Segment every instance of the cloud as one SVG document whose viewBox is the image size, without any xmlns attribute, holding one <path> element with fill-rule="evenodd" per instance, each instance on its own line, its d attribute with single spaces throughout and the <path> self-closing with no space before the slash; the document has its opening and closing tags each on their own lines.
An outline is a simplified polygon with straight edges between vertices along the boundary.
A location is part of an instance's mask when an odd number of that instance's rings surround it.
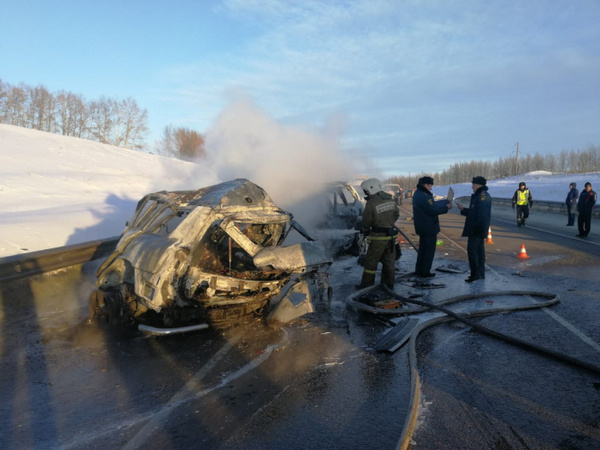
<svg viewBox="0 0 600 450">
<path fill-rule="evenodd" d="M 600 33 L 592 18 L 600 11 L 600 5 L 588 1 L 576 6 L 569 2 L 490 2 L 464 1 L 457 4 L 440 1 L 354 1 L 332 2 L 310 1 L 294 4 L 282 1 L 228 0 L 215 10 L 236 24 L 253 29 L 252 38 L 239 43 L 228 53 L 190 66 L 180 82 L 191 101 L 216 116 L 224 102 L 215 100 L 230 87 L 248 93 L 265 113 L 290 126 L 310 124 L 317 126 L 335 115 L 344 115 L 346 124 L 344 134 L 339 136 L 341 149 L 349 155 L 357 153 L 357 144 L 372 155 L 372 161 L 389 170 L 407 172 L 420 170 L 412 162 L 391 167 L 387 164 L 398 153 L 408 155 L 414 152 L 448 155 L 435 161 L 453 159 L 464 154 L 479 158 L 495 158 L 499 149 L 522 139 L 534 139 L 542 130 L 560 140 L 568 139 L 570 130 L 556 131 L 554 125 L 568 115 L 583 118 L 597 116 L 599 67 L 597 49 L 590 43 L 597 42 Z M 587 98 L 585 108 L 578 107 L 576 98 Z M 204 122 L 210 114 L 204 112 L 201 117 Z"/>
</svg>

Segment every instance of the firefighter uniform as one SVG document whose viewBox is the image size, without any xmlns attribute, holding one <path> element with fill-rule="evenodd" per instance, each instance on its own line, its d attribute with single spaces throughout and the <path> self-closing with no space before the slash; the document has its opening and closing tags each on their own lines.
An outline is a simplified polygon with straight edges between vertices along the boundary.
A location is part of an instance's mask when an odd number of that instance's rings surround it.
<svg viewBox="0 0 600 450">
<path fill-rule="evenodd" d="M 376 274 L 378 263 L 382 263 L 381 283 L 393 290 L 394 283 L 396 252 L 396 244 L 398 232 L 394 225 L 399 216 L 399 210 L 391 195 L 382 191 L 376 179 L 370 179 L 363 183 L 363 188 L 368 197 L 361 223 L 361 232 L 367 235 L 368 248 L 364 263 L 364 269 L 361 282 L 356 288 L 364 288 L 375 284 Z M 368 181 L 375 181 L 368 190 L 364 186 Z"/>
</svg>

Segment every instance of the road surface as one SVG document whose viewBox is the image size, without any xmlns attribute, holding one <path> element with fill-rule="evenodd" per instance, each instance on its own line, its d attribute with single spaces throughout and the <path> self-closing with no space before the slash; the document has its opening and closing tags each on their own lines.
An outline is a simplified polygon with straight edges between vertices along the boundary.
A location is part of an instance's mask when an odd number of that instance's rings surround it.
<svg viewBox="0 0 600 450">
<path fill-rule="evenodd" d="M 95 280 L 96 263 L 0 285 L 0 348 L 2 352 L 0 379 L 0 447 L 4 449 L 36 448 L 87 449 L 121 448 L 170 449 L 182 448 L 339 449 L 395 449 L 407 417 L 411 391 L 407 346 L 393 353 L 376 352 L 373 346 L 389 326 L 387 320 L 346 308 L 345 299 L 353 292 L 362 270 L 353 257 L 336 261 L 330 272 L 335 296 L 330 314 L 304 318 L 279 330 L 271 330 L 260 321 L 219 333 L 207 330 L 181 336 L 147 337 L 135 331 L 116 335 L 86 325 L 87 298 Z M 411 440 L 411 448 L 503 449 L 508 448 L 600 448 L 600 375 L 480 334 L 458 322 L 447 322 L 424 331 L 417 340 L 416 350 L 421 386 L 417 425 Z M 434 266 L 440 268 L 451 265 L 464 273 L 437 272 L 434 289 L 418 286 L 404 275 L 413 270 L 416 252 L 404 243 L 395 291 L 405 296 L 433 301 L 464 294 L 516 290 L 558 293 L 560 304 L 543 310 L 509 313 L 477 319 L 480 324 L 600 366 L 600 296 L 597 279 L 600 269 L 600 228 L 595 223 L 587 240 L 575 238 L 576 231 L 564 225 L 566 217 L 533 212 L 525 228 L 517 228 L 511 210 L 494 209 L 492 224 L 493 244 L 486 244 L 489 268 L 485 281 L 467 284 L 466 240 L 460 236 L 464 219 L 454 211 L 442 217 L 442 232 Z M 403 212 L 399 224 L 411 241 L 416 243 L 409 212 Z M 516 258 L 524 243 L 529 259 Z"/>
</svg>

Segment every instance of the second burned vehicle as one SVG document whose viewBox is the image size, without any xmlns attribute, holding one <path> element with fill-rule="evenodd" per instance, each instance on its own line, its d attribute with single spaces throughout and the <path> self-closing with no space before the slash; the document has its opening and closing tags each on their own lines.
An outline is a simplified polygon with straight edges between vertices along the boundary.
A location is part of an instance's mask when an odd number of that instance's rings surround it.
<svg viewBox="0 0 600 450">
<path fill-rule="evenodd" d="M 320 240 L 326 241 L 331 253 L 335 257 L 346 255 L 357 256 L 365 251 L 366 242 L 359 230 L 365 203 L 354 187 L 350 183 L 338 181 L 327 185 L 322 193 L 325 210 L 318 226 Z"/>
<path fill-rule="evenodd" d="M 140 200 L 133 216 L 123 232 L 116 249 L 97 270 L 97 289 L 91 294 L 89 304 L 90 319 L 108 323 L 134 322 L 148 327 L 177 327 L 199 325 L 223 328 L 242 322 L 253 317 L 266 315 L 268 324 L 275 325 L 288 322 L 332 301 L 327 271 L 332 260 L 322 246 L 311 238 L 289 213 L 277 207 L 262 188 L 245 179 L 238 179 L 194 191 L 162 192 L 147 195 Z M 293 233 L 299 242 L 288 246 L 283 243 Z"/>
<path fill-rule="evenodd" d="M 384 191 L 390 194 L 394 200 L 395 200 L 398 205 L 402 204 L 402 200 L 404 196 L 403 189 L 397 184 L 392 184 L 388 183 L 383 185 Z"/>
</svg>

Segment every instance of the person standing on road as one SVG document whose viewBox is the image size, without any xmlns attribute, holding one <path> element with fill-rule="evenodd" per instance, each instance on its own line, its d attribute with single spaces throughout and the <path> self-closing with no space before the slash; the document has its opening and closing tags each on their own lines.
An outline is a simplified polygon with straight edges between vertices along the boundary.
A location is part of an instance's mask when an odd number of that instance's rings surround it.
<svg viewBox="0 0 600 450">
<path fill-rule="evenodd" d="M 514 211 L 516 206 L 517 222 L 517 226 L 520 227 L 525 225 L 525 221 L 529 216 L 529 209 L 532 205 L 532 196 L 530 192 L 527 188 L 525 182 L 520 182 L 519 187 L 515 192 L 512 198 L 512 207 Z"/>
<path fill-rule="evenodd" d="M 592 186 L 590 182 L 585 182 L 585 188 L 580 194 L 577 206 L 578 214 L 578 227 L 579 233 L 576 237 L 587 237 L 591 228 L 591 221 L 592 211 L 597 199 L 597 194 L 592 190 Z"/>
<path fill-rule="evenodd" d="M 574 226 L 575 216 L 575 209 L 577 206 L 577 201 L 579 194 L 576 183 L 574 182 L 570 184 L 569 189 L 570 189 L 568 193 L 565 201 L 567 209 L 568 217 L 568 222 L 566 226 Z"/>
<path fill-rule="evenodd" d="M 468 238 L 467 245 L 467 250 L 470 269 L 470 275 L 465 281 L 469 283 L 481 279 L 485 279 L 485 240 L 487 231 L 490 227 L 492 199 L 488 191 L 487 182 L 485 178 L 481 176 L 477 176 L 472 179 L 472 187 L 473 193 L 470 200 L 470 204 L 467 209 L 457 202 L 457 205 L 462 215 L 466 216 L 465 225 L 461 236 Z"/>
<path fill-rule="evenodd" d="M 434 182 L 433 177 L 425 176 L 419 179 L 415 193 L 412 201 L 413 209 L 413 218 L 415 231 L 419 238 L 419 244 L 417 258 L 415 266 L 415 276 L 428 278 L 436 275 L 430 271 L 431 269 L 436 249 L 437 235 L 440 231 L 439 219 L 439 215 L 447 213 L 452 207 L 452 203 L 446 200 L 442 200 L 434 201 L 432 192 L 431 192 Z"/>
<path fill-rule="evenodd" d="M 368 248 L 364 263 L 364 268 L 361 283 L 355 286 L 359 290 L 375 284 L 376 273 L 378 264 L 382 262 L 381 283 L 391 289 L 395 288 L 394 284 L 396 253 L 396 244 L 398 232 L 394 225 L 399 217 L 399 209 L 391 195 L 383 191 L 380 180 L 371 177 L 360 184 L 366 196 L 367 200 L 361 221 L 361 232 L 367 236 Z"/>
</svg>

